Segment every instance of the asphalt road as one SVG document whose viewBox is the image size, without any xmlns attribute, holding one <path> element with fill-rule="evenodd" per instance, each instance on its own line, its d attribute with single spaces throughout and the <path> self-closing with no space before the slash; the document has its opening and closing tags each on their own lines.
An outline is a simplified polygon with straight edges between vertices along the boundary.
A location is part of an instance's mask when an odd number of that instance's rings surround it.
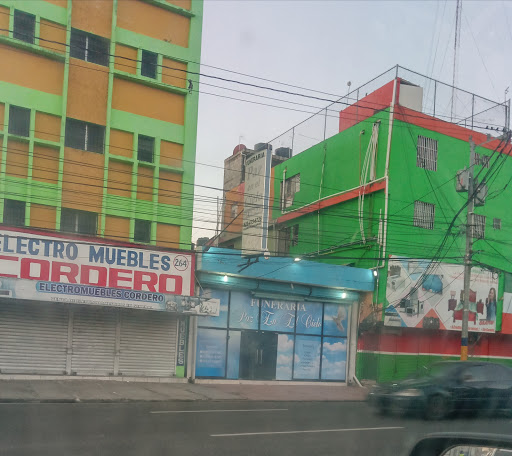
<svg viewBox="0 0 512 456">
<path fill-rule="evenodd" d="M 452 431 L 502 433 L 510 433 L 512 421 L 504 418 L 498 419 L 458 418 L 436 423 L 414 418 L 386 417 L 376 416 L 366 403 L 344 402 L 285 403 L 281 402 L 196 402 L 94 404 L 88 403 L 66 404 L 0 404 L 0 455 L 32 455 L 45 456 L 74 455 L 181 455 L 223 456 L 240 455 L 318 456 L 329 455 L 376 455 L 380 456 L 403 454 L 420 436 L 437 431 Z"/>
</svg>

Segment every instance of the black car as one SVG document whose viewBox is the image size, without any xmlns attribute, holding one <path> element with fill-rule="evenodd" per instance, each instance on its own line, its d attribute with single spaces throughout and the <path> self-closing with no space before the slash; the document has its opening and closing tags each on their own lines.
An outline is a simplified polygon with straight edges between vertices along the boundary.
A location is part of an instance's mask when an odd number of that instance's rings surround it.
<svg viewBox="0 0 512 456">
<path fill-rule="evenodd" d="M 426 419 L 441 419 L 454 412 L 475 411 L 484 411 L 488 413 L 506 412 L 508 414 L 512 413 L 512 369 L 495 363 L 450 361 L 437 363 L 423 369 L 412 377 L 405 380 L 393 383 L 377 385 L 369 393 L 368 400 L 381 414 L 393 411 L 406 412 L 421 412 Z"/>
</svg>

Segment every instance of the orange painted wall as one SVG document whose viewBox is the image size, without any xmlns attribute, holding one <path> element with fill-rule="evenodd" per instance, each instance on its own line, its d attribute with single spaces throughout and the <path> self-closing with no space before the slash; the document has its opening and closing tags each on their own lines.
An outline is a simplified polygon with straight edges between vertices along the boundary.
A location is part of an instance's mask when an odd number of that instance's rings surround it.
<svg viewBox="0 0 512 456">
<path fill-rule="evenodd" d="M 119 156 L 129 157 L 129 158 L 133 156 L 133 134 L 129 132 L 125 132 L 120 130 L 110 129 L 110 148 L 109 150 L 110 154 L 121 155 Z"/>
<path fill-rule="evenodd" d="M 76 59 L 71 59 L 71 63 L 69 70 L 67 116 L 81 120 L 103 125 L 106 124 L 107 99 L 108 87 L 108 71 L 102 69 L 98 71 L 98 65 Z"/>
<path fill-rule="evenodd" d="M 171 225 L 167 224 L 157 223 L 157 234 L 156 245 L 159 246 L 171 248 L 175 248 L 179 247 L 179 243 L 180 227 L 176 225 Z"/>
<path fill-rule="evenodd" d="M 130 163 L 119 162 L 111 159 L 109 163 L 108 180 L 108 193 L 129 198 L 131 194 L 132 166 Z"/>
<path fill-rule="evenodd" d="M 138 166 L 137 185 L 137 199 L 152 201 L 153 183 L 153 168 L 142 166 Z"/>
<path fill-rule="evenodd" d="M 160 147 L 160 164 L 168 166 L 178 167 L 182 167 L 183 145 L 162 140 Z"/>
<path fill-rule="evenodd" d="M 160 171 L 159 187 L 158 194 L 158 202 L 162 204 L 176 205 L 177 206 L 181 204 L 181 200 L 182 178 L 181 174 L 164 171 Z"/>
<path fill-rule="evenodd" d="M 110 216 L 107 215 L 105 219 L 105 232 L 104 236 L 107 238 L 110 238 L 118 240 L 129 241 L 130 225 L 130 219 L 126 218 Z"/>
<path fill-rule="evenodd" d="M 40 46 L 55 52 L 64 53 L 66 52 L 66 48 L 65 44 L 58 44 L 61 43 L 66 43 L 66 27 L 60 24 L 56 23 L 43 19 L 41 19 L 40 24 Z"/>
<path fill-rule="evenodd" d="M 26 178 L 28 173 L 29 142 L 9 140 L 7 144 L 7 150 L 6 171 L 7 175 L 18 177 Z"/>
<path fill-rule="evenodd" d="M 36 138 L 42 139 L 50 141 L 59 142 L 61 134 L 61 118 L 57 116 L 52 115 L 41 112 L 36 112 L 35 121 L 35 131 L 34 133 Z"/>
<path fill-rule="evenodd" d="M 1 6 L 0 7 L 0 30 L 0 35 L 8 36 L 9 32 L 8 33 L 9 27 L 9 16 L 10 12 L 9 8 Z"/>
<path fill-rule="evenodd" d="M 159 7 L 137 0 L 119 0 L 117 9 L 118 13 L 117 22 L 118 27 L 138 33 L 184 47 L 188 47 L 188 42 L 190 23 L 190 19 Z"/>
<path fill-rule="evenodd" d="M 180 125 L 184 125 L 185 100 L 184 96 L 153 88 L 115 77 L 114 82 L 112 101 L 112 108 L 116 109 Z"/>
<path fill-rule="evenodd" d="M 177 87 L 186 88 L 187 86 L 187 64 L 166 58 L 164 56 L 162 63 L 162 82 L 166 84 L 172 85 Z"/>
<path fill-rule="evenodd" d="M 136 74 L 137 66 L 137 49 L 116 43 L 115 50 L 115 69 L 133 74 Z"/>
<path fill-rule="evenodd" d="M 56 208 L 54 207 L 37 204 L 32 203 L 30 207 L 30 226 L 43 229 L 56 230 Z"/>
<path fill-rule="evenodd" d="M 0 131 L 3 131 L 4 122 L 4 118 L 5 106 L 3 103 L 0 103 Z"/>
<path fill-rule="evenodd" d="M 62 202 L 63 207 L 94 212 L 101 212 L 102 197 L 103 191 L 103 177 L 104 155 L 90 152 L 81 151 L 69 148 L 65 148 L 65 154 L 63 179 Z"/>
<path fill-rule="evenodd" d="M 56 184 L 58 183 L 59 155 L 59 149 L 37 145 L 34 145 L 33 163 L 32 172 L 32 177 L 34 180 Z"/>
<path fill-rule="evenodd" d="M 178 6 L 184 9 L 190 10 L 191 8 L 191 1 L 193 0 L 166 0 L 167 2 L 176 6 Z"/>
<path fill-rule="evenodd" d="M 33 53 L 24 51 L 7 45 L 0 44 L 0 73 L 3 81 L 14 84 L 57 95 L 62 95 L 64 64 L 60 62 L 43 57 Z M 37 68 L 37 72 L 33 70 Z"/>
<path fill-rule="evenodd" d="M 236 211 L 235 216 L 243 210 L 244 206 L 244 194 L 243 190 L 244 184 L 241 185 L 225 193 L 225 204 L 223 226 L 225 227 L 230 224 L 226 231 L 228 233 L 241 233 L 242 229 L 243 221 L 243 214 L 239 216 L 235 220 L 232 216 L 232 210 L 235 205 L 236 207 Z"/>
<path fill-rule="evenodd" d="M 112 18 L 112 0 L 89 0 L 85 1 L 74 1 L 72 9 L 72 18 L 71 23 L 72 27 L 92 33 L 101 36 L 108 38 L 111 38 Z"/>
</svg>

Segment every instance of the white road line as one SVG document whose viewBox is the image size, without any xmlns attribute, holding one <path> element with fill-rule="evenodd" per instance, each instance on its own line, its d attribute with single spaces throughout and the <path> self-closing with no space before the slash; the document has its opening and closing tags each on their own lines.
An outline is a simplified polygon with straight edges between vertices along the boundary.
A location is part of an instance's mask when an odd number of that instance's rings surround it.
<svg viewBox="0 0 512 456">
<path fill-rule="evenodd" d="M 150 411 L 151 414 L 162 414 L 185 413 L 209 413 L 232 412 L 259 412 L 282 411 L 287 411 L 287 408 L 272 408 L 268 409 L 243 409 L 221 410 L 217 410 L 213 409 L 207 410 L 191 410 L 169 411 Z"/>
<path fill-rule="evenodd" d="M 404 429 L 404 427 L 374 427 L 370 428 L 363 428 L 341 429 L 334 429 L 312 430 L 286 431 L 264 432 L 245 433 L 227 434 L 215 434 L 209 435 L 212 437 L 222 437 L 245 436 L 263 435 L 284 434 L 289 434 L 312 433 L 337 432 L 369 431 L 386 430 L 393 430 Z"/>
</svg>

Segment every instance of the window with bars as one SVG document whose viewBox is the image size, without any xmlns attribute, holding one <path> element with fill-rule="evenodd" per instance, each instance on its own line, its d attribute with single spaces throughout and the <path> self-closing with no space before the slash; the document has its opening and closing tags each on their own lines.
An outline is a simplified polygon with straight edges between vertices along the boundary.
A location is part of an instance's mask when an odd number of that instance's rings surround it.
<svg viewBox="0 0 512 456">
<path fill-rule="evenodd" d="M 144 76 L 155 79 L 157 78 L 157 66 L 158 54 L 149 51 L 143 50 L 142 49 L 141 68 L 141 75 Z"/>
<path fill-rule="evenodd" d="M 85 122 L 70 118 L 67 118 L 66 122 L 65 141 L 65 146 L 86 151 L 89 151 L 102 154 L 104 151 L 105 127 L 101 125 Z"/>
<path fill-rule="evenodd" d="M 497 218 L 494 218 L 493 221 L 493 228 L 496 230 L 501 230 L 501 219 Z"/>
<path fill-rule="evenodd" d="M 478 239 L 484 239 L 485 237 L 485 231 L 486 217 L 482 215 L 474 214 L 473 215 L 473 238 Z"/>
<path fill-rule="evenodd" d="M 435 212 L 435 205 L 430 203 L 426 203 L 421 201 L 416 201 L 415 200 L 413 226 L 431 230 L 434 228 Z"/>
<path fill-rule="evenodd" d="M 485 168 L 489 168 L 490 158 L 491 157 L 486 155 L 480 154 L 475 154 L 475 163 L 476 165 L 480 165 Z"/>
<path fill-rule="evenodd" d="M 35 39 L 35 30 L 36 18 L 34 15 L 17 10 L 15 10 L 13 20 L 13 38 L 32 44 L 34 43 Z"/>
<path fill-rule="evenodd" d="M 423 168 L 427 170 L 433 171 L 437 171 L 438 144 L 437 140 L 419 135 L 417 145 L 417 167 Z"/>
<path fill-rule="evenodd" d="M 138 146 L 137 159 L 144 162 L 153 163 L 154 159 L 155 138 L 150 137 L 142 135 L 138 135 Z"/>
<path fill-rule="evenodd" d="M 30 109 L 17 106 L 13 105 L 10 105 L 9 110 L 9 120 L 8 133 L 26 137 L 30 136 Z"/>
<path fill-rule="evenodd" d="M 25 226 L 25 216 L 26 202 L 14 200 L 6 199 L 4 201 L 4 206 L 3 223 L 7 225 L 14 226 Z"/>
<path fill-rule="evenodd" d="M 151 222 L 145 220 L 135 219 L 134 234 L 134 242 L 145 243 L 150 243 L 151 237 Z"/>
<path fill-rule="evenodd" d="M 286 179 L 285 180 L 282 185 L 283 189 L 282 194 L 282 210 L 289 208 L 293 203 L 295 194 L 300 191 L 300 173 Z"/>
<path fill-rule="evenodd" d="M 73 28 L 71 29 L 70 48 L 70 57 L 105 66 L 109 66 L 109 53 L 110 41 L 105 38 Z"/>
<path fill-rule="evenodd" d="M 67 232 L 80 234 L 93 235 L 97 235 L 97 214 L 92 212 L 78 210 L 65 208 L 62 208 L 61 217 L 61 230 Z"/>
<path fill-rule="evenodd" d="M 291 232 L 291 245 L 293 246 L 297 246 L 299 242 L 299 224 L 295 224 L 297 225 L 293 225 Z"/>
</svg>

